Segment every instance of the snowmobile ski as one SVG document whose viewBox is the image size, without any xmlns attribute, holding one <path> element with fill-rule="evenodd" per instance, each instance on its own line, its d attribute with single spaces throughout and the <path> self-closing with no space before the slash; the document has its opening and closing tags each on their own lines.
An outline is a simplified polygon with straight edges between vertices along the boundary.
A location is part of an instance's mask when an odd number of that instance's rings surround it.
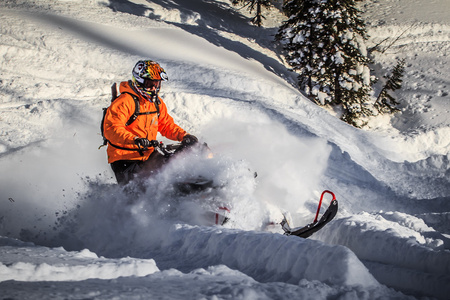
<svg viewBox="0 0 450 300">
<path fill-rule="evenodd" d="M 314 233 L 321 229 L 334 218 L 337 213 L 338 209 L 338 203 L 335 196 L 333 192 L 326 190 L 322 193 L 319 203 L 314 221 L 304 227 L 291 228 L 287 221 L 286 216 L 281 223 L 281 225 L 285 235 L 293 235 L 298 236 L 304 238 L 308 238 Z M 320 210 L 323 198 L 326 193 L 331 194 L 333 198 L 328 208 L 318 221 L 318 217 Z"/>
<path fill-rule="evenodd" d="M 219 212 L 216 212 L 215 215 L 215 224 L 218 225 L 223 225 L 227 223 L 230 220 L 228 216 L 230 212 L 230 209 L 224 206 L 220 206 L 222 207 L 219 207 Z"/>
</svg>

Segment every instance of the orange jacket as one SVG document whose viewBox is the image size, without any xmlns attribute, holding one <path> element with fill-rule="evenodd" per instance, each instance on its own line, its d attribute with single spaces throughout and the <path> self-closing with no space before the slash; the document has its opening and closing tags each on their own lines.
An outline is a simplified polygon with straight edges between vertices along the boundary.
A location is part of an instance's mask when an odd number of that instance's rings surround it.
<svg viewBox="0 0 450 300">
<path fill-rule="evenodd" d="M 145 99 L 135 92 L 128 82 L 121 82 L 119 90 L 121 94 L 117 99 L 113 101 L 106 112 L 104 124 L 104 136 L 113 144 L 121 147 L 138 149 L 134 142 L 135 137 L 146 138 L 149 140 L 155 140 L 158 132 L 167 138 L 172 140 L 181 141 L 187 133 L 182 128 L 175 124 L 173 118 L 168 114 L 166 105 L 160 97 L 161 104 L 159 105 L 160 113 L 159 119 L 157 114 L 142 115 L 138 116 L 136 120 L 126 127 L 125 124 L 135 111 L 135 103 L 131 95 L 124 93 L 127 92 L 135 95 L 139 98 L 140 106 L 140 112 L 156 112 L 155 104 Z M 118 149 L 108 143 L 107 153 L 108 157 L 108 163 L 120 160 L 147 160 L 155 148 L 149 148 L 142 157 L 138 151 L 133 151 Z"/>
</svg>

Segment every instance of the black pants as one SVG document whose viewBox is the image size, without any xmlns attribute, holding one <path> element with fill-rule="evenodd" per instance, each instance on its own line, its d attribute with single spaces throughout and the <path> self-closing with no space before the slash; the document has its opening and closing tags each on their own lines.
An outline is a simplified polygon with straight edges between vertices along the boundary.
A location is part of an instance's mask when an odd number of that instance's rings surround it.
<svg viewBox="0 0 450 300">
<path fill-rule="evenodd" d="M 167 160 L 162 154 L 155 150 L 146 161 L 134 160 L 122 160 L 116 161 L 110 164 L 112 169 L 115 174 L 117 182 L 122 185 L 126 184 L 132 180 L 137 177 L 146 177 L 151 176 L 157 172 L 167 161 Z"/>
</svg>

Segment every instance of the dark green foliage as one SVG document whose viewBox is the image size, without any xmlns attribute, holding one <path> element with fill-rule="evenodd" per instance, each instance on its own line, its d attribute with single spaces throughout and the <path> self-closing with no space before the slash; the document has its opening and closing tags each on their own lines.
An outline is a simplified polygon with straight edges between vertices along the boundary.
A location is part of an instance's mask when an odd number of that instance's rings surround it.
<svg viewBox="0 0 450 300">
<path fill-rule="evenodd" d="M 367 37 L 364 21 L 358 16 L 360 12 L 356 7 L 356 2 L 361 0 L 291 0 L 286 2 L 283 8 L 289 18 L 280 28 L 276 38 L 283 43 L 287 60 L 293 69 L 299 73 L 299 86 L 312 100 L 321 105 L 328 104 L 341 107 L 343 111 L 342 119 L 351 124 L 358 126 L 358 118 L 373 115 L 373 110 L 370 104 L 370 100 L 374 78 L 370 73 L 369 65 L 370 61 L 365 44 Z"/>
<path fill-rule="evenodd" d="M 386 82 L 379 95 L 375 103 L 375 107 L 379 113 L 393 113 L 399 111 L 399 109 L 395 106 L 399 104 L 393 96 L 388 91 L 394 91 L 401 88 L 403 80 L 403 76 L 405 65 L 405 59 L 402 59 L 397 62 L 390 75 L 385 75 Z"/>
</svg>

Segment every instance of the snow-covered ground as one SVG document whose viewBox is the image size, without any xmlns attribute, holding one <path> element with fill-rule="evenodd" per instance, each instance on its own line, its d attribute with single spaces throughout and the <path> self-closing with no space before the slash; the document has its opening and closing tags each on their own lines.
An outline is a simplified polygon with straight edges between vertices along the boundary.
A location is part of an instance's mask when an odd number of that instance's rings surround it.
<svg viewBox="0 0 450 300">
<path fill-rule="evenodd" d="M 249 24 L 246 10 L 232 10 L 229 0 L 183 0 L 161 1 L 5 0 L 0 3 L 0 289 L 3 299 L 308 299 L 447 298 L 450 293 L 450 129 L 449 76 L 450 31 L 449 0 L 368 0 L 363 3 L 370 36 L 369 47 L 389 37 L 398 41 L 383 53 L 375 53 L 378 64 L 387 70 L 400 58 L 406 58 L 404 88 L 397 94 L 404 112 L 393 117 L 376 117 L 365 130 L 353 128 L 335 118 L 332 113 L 311 103 L 294 88 L 296 75 L 287 71 L 271 40 L 282 17 L 277 10 L 270 11 L 265 28 L 257 29 Z M 101 143 L 99 125 L 103 108 L 110 102 L 110 84 L 129 79 L 132 67 L 141 57 L 156 60 L 165 68 L 170 78 L 162 87 L 162 94 L 176 122 L 208 144 L 216 156 L 208 161 L 194 155 L 181 157 L 157 178 L 145 180 L 145 187 L 133 183 L 124 188 L 116 186 Z M 231 208 L 231 222 L 223 226 L 204 226 L 200 212 L 220 203 L 205 203 L 193 196 L 181 199 L 170 190 L 175 179 L 192 173 L 208 176 L 228 187 L 219 191 L 225 205 Z M 340 204 L 337 218 L 307 240 L 283 235 L 279 225 L 266 227 L 267 221 L 280 222 L 283 213 L 289 213 L 295 227 L 312 222 L 319 197 L 323 189 L 333 190 Z"/>
</svg>

